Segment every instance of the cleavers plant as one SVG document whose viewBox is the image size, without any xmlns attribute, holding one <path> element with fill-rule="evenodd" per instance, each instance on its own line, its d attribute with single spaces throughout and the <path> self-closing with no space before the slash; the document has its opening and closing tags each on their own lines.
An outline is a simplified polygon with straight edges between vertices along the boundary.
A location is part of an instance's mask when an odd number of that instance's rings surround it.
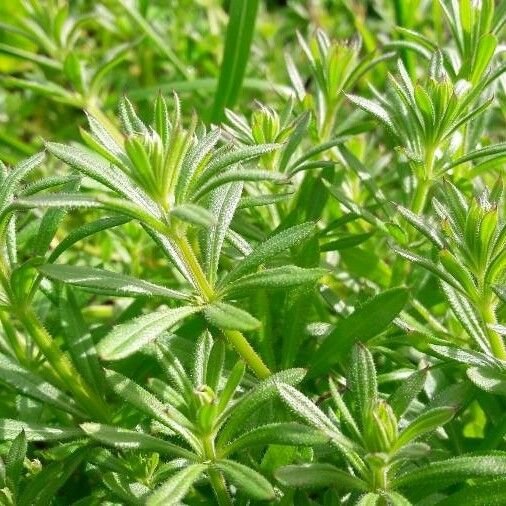
<svg viewBox="0 0 506 506">
<path fill-rule="evenodd" d="M 399 506 L 506 505 L 506 203 L 503 186 L 506 159 L 504 30 L 506 3 L 489 0 L 371 1 L 182 0 L 170 3 L 153 0 L 5 0 L 0 3 L 0 504 L 5 506 L 160 505 Z"/>
</svg>

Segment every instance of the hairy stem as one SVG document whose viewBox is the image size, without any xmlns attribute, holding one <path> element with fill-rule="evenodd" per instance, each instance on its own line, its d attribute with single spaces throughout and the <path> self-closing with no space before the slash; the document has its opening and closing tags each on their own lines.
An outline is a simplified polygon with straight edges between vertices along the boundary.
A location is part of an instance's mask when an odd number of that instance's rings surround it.
<svg viewBox="0 0 506 506">
<path fill-rule="evenodd" d="M 211 301 L 216 297 L 214 290 L 204 273 L 188 241 L 185 237 L 171 236 L 171 239 L 176 243 L 179 248 L 187 267 L 191 273 L 199 290 L 201 295 L 207 303 Z M 260 357 L 252 347 L 242 333 L 236 330 L 224 330 L 223 333 L 228 341 L 258 377 L 262 379 L 269 377 L 271 373 Z"/>
<path fill-rule="evenodd" d="M 212 462 L 216 459 L 216 455 L 213 437 L 209 435 L 203 438 L 202 442 L 205 455 L 207 460 L 211 461 L 211 464 L 208 468 L 208 473 L 212 487 L 215 493 L 219 506 L 231 506 L 232 504 L 223 475 L 216 469 L 212 466 Z"/>
<path fill-rule="evenodd" d="M 240 331 L 234 330 L 224 330 L 223 333 L 229 342 L 243 359 L 247 364 L 260 379 L 264 379 L 270 376 L 271 372 Z"/>
</svg>

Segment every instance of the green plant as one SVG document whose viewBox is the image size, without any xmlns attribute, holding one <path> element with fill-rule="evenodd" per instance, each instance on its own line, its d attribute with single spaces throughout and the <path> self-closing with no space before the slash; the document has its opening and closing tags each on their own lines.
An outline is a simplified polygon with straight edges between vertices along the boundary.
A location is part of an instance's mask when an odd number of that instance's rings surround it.
<svg viewBox="0 0 506 506">
<path fill-rule="evenodd" d="M 494 457 L 464 456 L 430 462 L 431 456 L 436 453 L 427 443 L 418 441 L 450 421 L 459 406 L 455 396 L 452 406 L 441 405 L 441 400 L 411 411 L 410 407 L 423 389 L 428 370 L 419 370 L 410 375 L 405 382 L 385 400 L 379 395 L 376 373 L 372 354 L 360 343 L 354 346 L 344 396 L 340 392 L 336 384 L 330 379 L 330 391 L 335 407 L 326 415 L 305 396 L 291 386 L 279 385 L 280 395 L 296 415 L 324 433 L 347 464 L 348 472 L 330 463 L 318 463 L 281 467 L 276 473 L 278 480 L 285 486 L 308 488 L 336 486 L 344 493 L 351 493 L 358 497 L 365 493 L 360 501 L 376 504 L 403 504 L 409 498 L 418 496 L 422 493 L 425 497 L 470 476 L 500 475 L 505 464 L 505 455 L 497 455 L 497 468 L 482 469 L 485 460 Z M 418 460 L 421 465 L 415 468 L 412 462 Z"/>
<path fill-rule="evenodd" d="M 170 4 L 157 0 L 5 0 L 0 3 L 0 487 L 0 504 L 14 506 L 143 504 L 324 506 L 506 504 L 504 471 L 506 466 L 505 237 L 503 175 L 506 158 L 503 42 L 506 4 L 489 0 L 286 2 L 279 0 L 181 0 Z"/>
</svg>

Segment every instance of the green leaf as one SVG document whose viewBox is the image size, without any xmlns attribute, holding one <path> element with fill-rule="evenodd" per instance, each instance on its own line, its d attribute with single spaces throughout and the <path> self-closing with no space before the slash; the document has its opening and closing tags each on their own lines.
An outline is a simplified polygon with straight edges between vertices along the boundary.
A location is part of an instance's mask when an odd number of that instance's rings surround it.
<svg viewBox="0 0 506 506">
<path fill-rule="evenodd" d="M 258 169 L 243 168 L 239 166 L 239 167 L 228 170 L 217 175 L 207 178 L 203 181 L 199 181 L 196 191 L 191 195 L 191 200 L 198 201 L 212 190 L 232 182 L 261 181 L 271 181 L 279 183 L 286 183 L 287 181 L 285 176 L 281 173 Z"/>
<path fill-rule="evenodd" d="M 493 367 L 479 366 L 477 367 L 472 367 L 467 370 L 467 375 L 472 382 L 478 387 L 486 392 L 506 396 L 506 370 L 499 370 Z"/>
<path fill-rule="evenodd" d="M 5 355 L 0 354 L 0 380 L 5 383 L 14 387 L 17 391 L 41 401 L 69 413 L 82 417 L 86 416 L 76 405 L 74 400 L 46 381 L 39 376 L 21 367 Z"/>
<path fill-rule="evenodd" d="M 344 359 L 351 349 L 354 342 L 359 340 L 365 342 L 384 331 L 399 313 L 407 302 L 409 293 L 406 288 L 394 288 L 383 292 L 370 299 L 360 307 L 355 310 L 350 316 L 338 322 L 333 329 L 325 338 L 312 357 L 309 376 L 313 377 L 325 373 L 335 364 Z"/>
<path fill-rule="evenodd" d="M 441 407 L 427 410 L 409 423 L 409 425 L 400 433 L 394 448 L 398 450 L 412 441 L 428 433 L 433 431 L 447 423 L 452 419 L 455 413 L 455 409 L 452 407 Z"/>
<path fill-rule="evenodd" d="M 397 390 L 389 397 L 388 402 L 394 413 L 399 418 L 404 414 L 413 400 L 414 400 L 424 387 L 427 376 L 427 371 L 425 368 L 424 370 L 416 371 L 403 381 Z"/>
<path fill-rule="evenodd" d="M 223 119 L 224 108 L 233 106 L 238 98 L 241 89 L 246 67 L 248 61 L 258 7 L 258 0 L 252 0 L 245 2 L 241 0 L 232 0 L 229 5 L 229 18 L 222 61 L 220 71 L 218 85 L 215 95 L 213 110 L 213 120 L 217 122 Z"/>
<path fill-rule="evenodd" d="M 466 331 L 469 335 L 473 339 L 483 352 L 488 353 L 489 349 L 488 339 L 484 329 L 483 329 L 474 307 L 462 293 L 454 289 L 454 287 L 447 283 L 441 281 L 441 286 L 452 309 L 455 315 Z"/>
<path fill-rule="evenodd" d="M 192 424 L 187 418 L 174 408 L 161 402 L 153 395 L 133 381 L 119 373 L 111 370 L 106 370 L 106 378 L 114 392 L 123 399 L 143 413 L 153 418 L 182 436 L 193 448 L 200 448 L 200 443 L 188 428 L 193 428 Z"/>
<path fill-rule="evenodd" d="M 104 230 L 118 226 L 129 222 L 131 218 L 122 216 L 113 216 L 99 219 L 86 224 L 72 230 L 69 233 L 56 247 L 51 253 L 48 259 L 49 262 L 53 262 L 65 251 L 78 241 Z"/>
<path fill-rule="evenodd" d="M 184 293 L 161 286 L 139 279 L 130 276 L 96 268 L 71 265 L 53 264 L 48 264 L 38 267 L 39 271 L 48 278 L 66 283 L 80 288 L 87 291 L 104 295 L 133 297 L 146 296 L 153 296 L 183 300 L 189 298 Z"/>
<path fill-rule="evenodd" d="M 171 477 L 152 494 L 148 498 L 146 502 L 146 506 L 163 506 L 178 505 L 188 492 L 193 484 L 202 474 L 205 470 L 206 466 L 202 464 L 193 464 L 188 466 Z"/>
<path fill-rule="evenodd" d="M 359 501 L 357 501 L 356 506 L 376 506 L 380 497 L 380 495 L 376 493 L 370 492 L 361 497 Z"/>
<path fill-rule="evenodd" d="M 319 488 L 334 487 L 344 491 L 363 491 L 367 490 L 367 484 L 360 479 L 330 464 L 318 463 L 295 465 L 290 465 L 279 468 L 274 473 L 277 480 L 283 485 L 288 487 L 307 488 Z"/>
<path fill-rule="evenodd" d="M 66 208 L 58 208 L 54 209 L 49 209 L 42 218 L 40 223 L 38 232 L 34 240 L 34 255 L 45 255 L 55 235 L 60 224 L 64 217 L 66 212 Z M 80 185 L 80 179 L 74 179 L 63 186 L 62 191 L 65 192 L 73 192 L 78 190 Z"/>
<path fill-rule="evenodd" d="M 468 349 L 457 348 L 453 346 L 431 345 L 431 349 L 438 355 L 440 355 L 448 359 L 453 360 L 466 365 L 476 366 L 480 367 L 483 366 L 500 367 L 500 362 L 492 357 L 485 354 Z"/>
<path fill-rule="evenodd" d="M 283 251 L 301 243 L 316 233 L 316 228 L 315 224 L 310 222 L 294 226 L 276 234 L 260 244 L 232 270 L 223 279 L 219 286 L 225 286 L 229 283 L 253 271 L 259 266 L 268 260 L 274 257 Z"/>
<path fill-rule="evenodd" d="M 304 425 L 292 422 L 286 422 L 282 423 L 275 423 L 259 426 L 240 436 L 223 449 L 227 456 L 241 449 L 272 444 L 296 446 L 305 446 L 324 445 L 328 442 L 328 438 L 324 436 L 321 432 L 310 428 Z"/>
<path fill-rule="evenodd" d="M 218 412 L 222 412 L 228 405 L 232 399 L 244 376 L 246 369 L 246 365 L 242 360 L 238 360 L 228 375 L 226 382 L 222 389 L 219 397 Z"/>
<path fill-rule="evenodd" d="M 24 461 L 26 457 L 27 447 L 27 438 L 24 430 L 21 430 L 17 436 L 13 439 L 5 462 L 6 470 L 6 479 L 9 486 L 12 490 L 17 490 L 18 484 L 21 478 L 21 474 L 24 466 Z"/>
<path fill-rule="evenodd" d="M 395 245 L 390 246 L 394 252 L 411 263 L 418 265 L 427 270 L 431 272 L 447 284 L 458 290 L 461 290 L 456 280 L 449 274 L 430 260 L 426 258 L 411 252 L 398 247 Z"/>
<path fill-rule="evenodd" d="M 361 417 L 362 421 L 362 427 L 365 427 L 366 423 L 369 418 L 371 410 L 376 402 L 378 395 L 376 373 L 373 357 L 367 348 L 362 343 L 358 343 L 353 346 L 350 363 L 348 378 L 349 387 L 355 401 L 355 407 L 357 411 L 355 418 Z"/>
<path fill-rule="evenodd" d="M 182 307 L 180 308 L 167 309 L 141 316 L 128 322 L 117 325 L 109 334 L 103 338 L 97 346 L 97 350 L 101 358 L 105 360 L 118 360 L 127 357 L 155 339 L 165 331 L 199 310 L 195 307 Z"/>
<path fill-rule="evenodd" d="M 43 506 L 51 503 L 57 495 L 58 491 L 76 470 L 86 456 L 86 450 L 75 452 L 68 458 L 61 462 L 55 462 L 44 465 L 41 471 L 32 476 L 23 489 L 17 504 L 20 506 Z"/>
<path fill-rule="evenodd" d="M 55 156 L 72 167 L 125 197 L 155 216 L 160 216 L 160 213 L 155 203 L 139 188 L 133 185 L 129 178 L 118 169 L 113 168 L 101 158 L 82 148 L 49 142 L 45 144 L 47 150 Z"/>
<path fill-rule="evenodd" d="M 417 230 L 421 233 L 438 248 L 442 249 L 445 248 L 445 243 L 438 229 L 430 224 L 425 218 L 425 217 L 414 214 L 412 211 L 402 206 L 398 205 L 397 208 L 398 212 Z"/>
<path fill-rule="evenodd" d="M 485 456 L 473 455 L 460 456 L 444 460 L 431 463 L 406 473 L 393 480 L 391 485 L 397 489 L 423 489 L 425 496 L 427 496 L 431 493 L 448 487 L 453 484 L 476 478 L 484 478 L 503 477 L 506 473 L 506 455 L 499 454 Z"/>
<path fill-rule="evenodd" d="M 75 428 L 59 426 L 48 426 L 36 423 L 29 422 L 25 422 L 17 420 L 2 418 L 0 421 L 0 440 L 12 440 L 23 431 L 28 441 L 56 441 L 76 438 L 82 435 L 81 431 Z"/>
<path fill-rule="evenodd" d="M 495 504 L 498 506 L 502 504 L 506 504 L 506 478 L 503 477 L 484 482 L 479 482 L 465 487 L 438 502 L 438 506 L 482 506 L 486 504 Z"/>
<path fill-rule="evenodd" d="M 213 284 L 217 275 L 218 266 L 221 253 L 226 234 L 232 220 L 242 192 L 243 187 L 242 183 L 232 183 L 217 189 L 212 193 L 211 198 L 210 211 L 215 219 L 215 223 L 208 232 L 206 231 L 204 251 L 205 255 L 205 265 L 206 273 Z"/>
<path fill-rule="evenodd" d="M 336 240 L 331 241 L 321 244 L 320 250 L 324 252 L 329 251 L 339 251 L 354 247 L 359 245 L 363 243 L 373 236 L 373 232 L 369 233 L 357 234 L 352 234 L 341 237 Z"/>
<path fill-rule="evenodd" d="M 128 504 L 144 504 L 147 497 L 151 491 L 148 487 L 138 482 L 132 482 L 127 476 L 114 472 L 110 472 L 102 476 L 102 481 L 114 494 L 118 496 Z"/>
<path fill-rule="evenodd" d="M 261 325 L 260 321 L 255 318 L 245 311 L 241 309 L 226 303 L 217 301 L 204 307 L 204 314 L 207 320 L 213 325 L 219 328 L 244 331 L 249 331 L 257 329 Z"/>
<path fill-rule="evenodd" d="M 244 395 L 231 407 L 228 418 L 222 429 L 218 439 L 218 446 L 222 447 L 230 441 L 246 422 L 249 416 L 254 412 L 265 402 L 274 397 L 277 393 L 277 385 L 281 383 L 293 385 L 301 382 L 306 372 L 302 369 L 288 369 L 272 375 L 258 384 L 254 388 Z"/>
<path fill-rule="evenodd" d="M 248 291 L 256 289 L 284 289 L 294 287 L 303 284 L 307 284 L 314 283 L 328 272 L 324 269 L 314 268 L 302 268 L 290 265 L 265 270 L 242 277 L 231 283 L 226 287 L 225 292 L 229 297 L 236 297 L 248 293 Z"/>
<path fill-rule="evenodd" d="M 395 127 L 393 123 L 389 114 L 385 108 L 375 102 L 368 99 L 350 94 L 346 94 L 347 98 L 355 105 L 366 112 L 367 112 L 377 119 L 377 120 L 392 131 L 395 132 Z"/>
<path fill-rule="evenodd" d="M 281 398 L 292 410 L 297 416 L 303 419 L 311 425 L 327 434 L 334 434 L 338 429 L 326 415 L 307 397 L 292 386 L 281 383 L 277 386 Z"/>
<path fill-rule="evenodd" d="M 228 460 L 217 460 L 213 466 L 222 471 L 226 478 L 240 490 L 253 499 L 262 500 L 274 500 L 275 496 L 275 492 L 269 481 L 256 471 L 240 463 Z"/>
<path fill-rule="evenodd" d="M 60 298 L 60 314 L 64 337 L 67 346 L 77 369 L 89 385 L 100 395 L 105 385 L 103 371 L 99 363 L 94 341 L 84 320 L 80 310 L 72 292 L 68 289 L 65 297 Z"/>
<path fill-rule="evenodd" d="M 211 227 L 215 222 L 213 214 L 203 207 L 195 204 L 187 203 L 178 205 L 172 209 L 170 215 L 176 217 L 181 220 L 191 224 L 207 227 Z"/>
<path fill-rule="evenodd" d="M 162 454 L 181 457 L 193 460 L 197 457 L 191 452 L 164 440 L 147 434 L 122 428 L 94 423 L 84 423 L 79 426 L 90 437 L 101 443 L 123 450 L 136 450 L 148 452 L 158 452 Z"/>
</svg>

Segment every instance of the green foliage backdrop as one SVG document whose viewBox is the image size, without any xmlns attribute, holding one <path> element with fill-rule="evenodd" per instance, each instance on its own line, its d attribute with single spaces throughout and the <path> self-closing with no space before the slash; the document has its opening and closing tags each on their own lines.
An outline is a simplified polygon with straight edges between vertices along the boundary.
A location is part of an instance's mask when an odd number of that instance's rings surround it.
<svg viewBox="0 0 506 506">
<path fill-rule="evenodd" d="M 504 30 L 506 3 L 489 0 L 191 0 L 4 0 L 0 6 L 0 502 L 4 506 L 81 505 L 378 505 L 506 505 L 506 202 L 503 186 L 506 157 Z"/>
</svg>

